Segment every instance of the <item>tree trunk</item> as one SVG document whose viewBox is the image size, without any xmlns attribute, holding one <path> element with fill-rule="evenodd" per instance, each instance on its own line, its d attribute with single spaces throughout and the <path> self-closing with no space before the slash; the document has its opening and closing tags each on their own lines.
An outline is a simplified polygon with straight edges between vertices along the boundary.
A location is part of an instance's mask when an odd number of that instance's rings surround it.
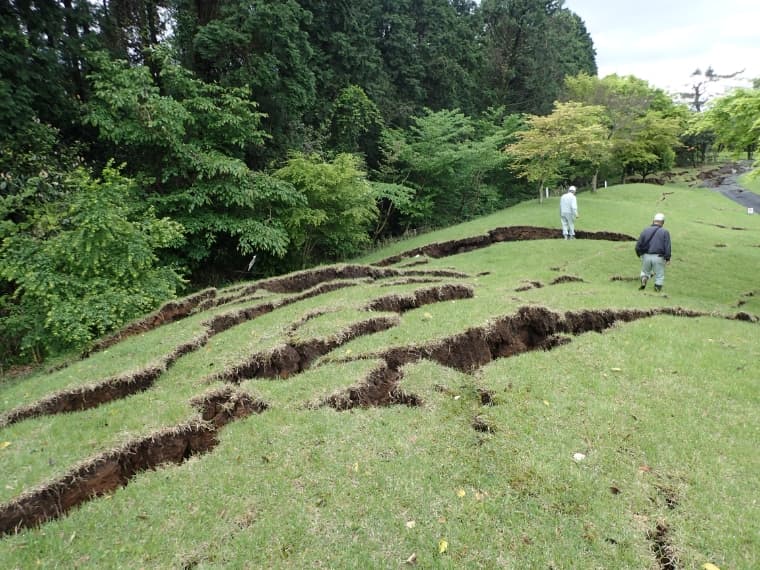
<svg viewBox="0 0 760 570">
<path fill-rule="evenodd" d="M 596 192 L 598 190 L 597 189 L 597 188 L 598 168 L 594 173 L 592 179 L 592 192 Z"/>
</svg>

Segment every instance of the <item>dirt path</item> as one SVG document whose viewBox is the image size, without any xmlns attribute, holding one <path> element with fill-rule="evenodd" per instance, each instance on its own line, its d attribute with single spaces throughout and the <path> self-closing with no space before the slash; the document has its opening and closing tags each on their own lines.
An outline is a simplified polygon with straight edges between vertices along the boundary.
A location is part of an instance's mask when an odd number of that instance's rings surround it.
<svg viewBox="0 0 760 570">
<path fill-rule="evenodd" d="M 734 201 L 748 208 L 754 208 L 754 214 L 760 214 L 760 195 L 745 189 L 740 186 L 737 181 L 740 176 L 752 169 L 752 161 L 742 161 L 737 163 L 737 167 L 727 174 L 713 190 Z"/>
</svg>

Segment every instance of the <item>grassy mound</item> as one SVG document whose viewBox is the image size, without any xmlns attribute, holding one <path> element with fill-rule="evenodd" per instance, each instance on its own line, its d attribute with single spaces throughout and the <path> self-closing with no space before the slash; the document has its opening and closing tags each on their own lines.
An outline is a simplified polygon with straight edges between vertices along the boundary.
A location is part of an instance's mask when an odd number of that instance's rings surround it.
<svg viewBox="0 0 760 570">
<path fill-rule="evenodd" d="M 723 568 L 760 568 L 759 457 L 756 451 L 760 411 L 756 369 L 760 351 L 760 218 L 708 190 L 633 184 L 579 195 L 578 240 L 559 240 L 558 200 L 524 204 L 465 224 L 388 245 L 348 265 L 329 266 L 179 299 L 103 341 L 93 353 L 63 369 L 0 382 L 0 567 L 183 568 L 380 568 L 413 565 L 424 568 L 697 568 L 708 562 Z M 665 211 L 674 249 L 663 292 L 638 291 L 639 266 L 632 241 L 658 211 Z"/>
</svg>

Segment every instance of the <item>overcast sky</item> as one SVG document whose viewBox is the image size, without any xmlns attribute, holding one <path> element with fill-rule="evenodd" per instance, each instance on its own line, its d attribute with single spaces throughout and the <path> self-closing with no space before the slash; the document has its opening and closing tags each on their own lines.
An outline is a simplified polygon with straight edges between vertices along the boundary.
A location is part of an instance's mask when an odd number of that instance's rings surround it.
<svg viewBox="0 0 760 570">
<path fill-rule="evenodd" d="M 760 77 L 760 0 L 565 0 L 565 6 L 577 14 L 584 20 L 595 46 L 600 78 L 615 72 L 619 75 L 634 75 L 670 92 L 679 92 L 690 85 L 691 75 L 697 68 L 703 71 L 710 65 L 719 75 L 747 69 L 741 77 L 748 79 Z M 750 87 L 751 82 L 745 81 L 738 83 Z"/>
</svg>

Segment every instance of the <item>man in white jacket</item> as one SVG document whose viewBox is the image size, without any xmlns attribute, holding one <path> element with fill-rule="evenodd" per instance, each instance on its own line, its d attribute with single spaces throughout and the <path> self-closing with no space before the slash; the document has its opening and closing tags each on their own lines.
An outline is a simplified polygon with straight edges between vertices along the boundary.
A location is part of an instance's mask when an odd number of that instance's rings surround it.
<svg viewBox="0 0 760 570">
<path fill-rule="evenodd" d="M 564 239 L 575 239 L 574 224 L 575 219 L 579 217 L 576 195 L 576 186 L 570 186 L 565 194 L 562 195 L 560 201 L 560 214 L 562 227 L 562 231 Z"/>
</svg>

